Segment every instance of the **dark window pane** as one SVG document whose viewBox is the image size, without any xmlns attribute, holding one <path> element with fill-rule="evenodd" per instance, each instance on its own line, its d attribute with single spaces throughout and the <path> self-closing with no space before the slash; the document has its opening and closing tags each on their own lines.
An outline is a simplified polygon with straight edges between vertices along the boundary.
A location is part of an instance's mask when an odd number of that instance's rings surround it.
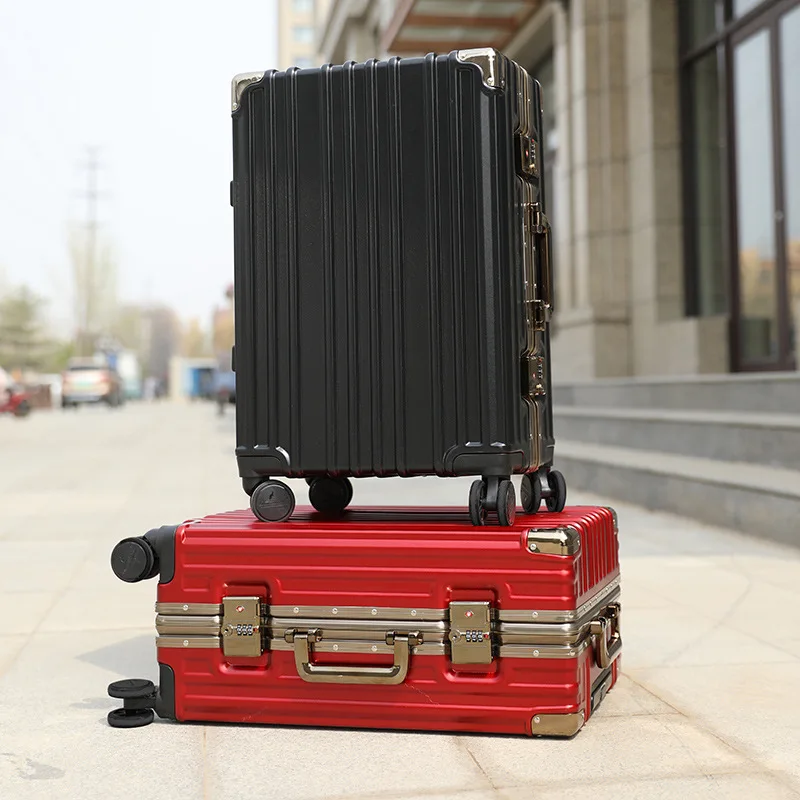
<svg viewBox="0 0 800 800">
<path fill-rule="evenodd" d="M 699 315 L 704 316 L 725 313 L 728 308 L 727 276 L 723 250 L 722 185 L 724 155 L 720 132 L 720 112 L 719 108 L 720 86 L 717 53 L 713 51 L 694 63 L 690 69 L 693 130 L 691 145 L 691 157 L 692 169 L 689 177 L 693 199 L 694 218 L 690 222 L 694 229 L 694 259 Z"/>
<path fill-rule="evenodd" d="M 715 33 L 722 22 L 718 13 L 718 0 L 684 0 L 680 10 L 683 15 L 687 39 L 686 46 L 690 49 L 702 43 Z"/>
</svg>

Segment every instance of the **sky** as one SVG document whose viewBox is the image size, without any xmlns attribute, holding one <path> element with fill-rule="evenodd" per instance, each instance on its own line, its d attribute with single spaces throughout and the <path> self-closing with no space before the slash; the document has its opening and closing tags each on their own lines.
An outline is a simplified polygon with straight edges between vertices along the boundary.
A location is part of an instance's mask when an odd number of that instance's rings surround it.
<svg viewBox="0 0 800 800">
<path fill-rule="evenodd" d="M 276 0 L 227 4 L 205 0 L 140 0 L 134 4 L 104 0 L 0 0 L 0 279 L 7 287 L 24 283 L 48 299 L 48 314 L 55 326 L 69 332 L 71 324 L 71 280 L 67 244 L 69 225 L 86 219 L 87 147 L 98 147 L 98 217 L 103 234 L 110 239 L 118 265 L 118 292 L 121 301 L 167 302 L 185 319 L 196 315 L 206 324 L 232 278 L 232 211 L 228 203 L 231 168 L 230 82 L 234 74 L 276 67 Z"/>
</svg>

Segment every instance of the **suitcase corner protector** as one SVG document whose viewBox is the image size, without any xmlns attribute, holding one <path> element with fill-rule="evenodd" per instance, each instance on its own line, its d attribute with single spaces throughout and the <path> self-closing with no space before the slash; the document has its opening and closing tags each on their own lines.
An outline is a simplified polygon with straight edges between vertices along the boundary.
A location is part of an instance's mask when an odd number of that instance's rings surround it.
<svg viewBox="0 0 800 800">
<path fill-rule="evenodd" d="M 585 722 L 585 714 L 584 709 L 574 713 L 560 714 L 535 714 L 531 720 L 531 732 L 533 736 L 570 737 L 576 734 L 583 726 Z"/>
<path fill-rule="evenodd" d="M 240 73 L 233 77 L 231 85 L 231 111 L 235 112 L 239 107 L 241 97 L 246 87 L 251 84 L 256 83 L 264 77 L 265 72 L 260 72 Z"/>
<path fill-rule="evenodd" d="M 505 58 L 499 51 L 491 47 L 463 49 L 457 51 L 456 56 L 459 62 L 475 64 L 481 70 L 483 85 L 490 89 L 500 90 L 505 88 Z"/>
</svg>

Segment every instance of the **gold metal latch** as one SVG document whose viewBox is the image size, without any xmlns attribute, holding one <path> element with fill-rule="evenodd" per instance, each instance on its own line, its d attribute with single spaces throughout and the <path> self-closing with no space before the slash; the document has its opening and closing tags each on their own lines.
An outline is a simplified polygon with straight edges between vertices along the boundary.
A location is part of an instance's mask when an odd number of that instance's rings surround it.
<svg viewBox="0 0 800 800">
<path fill-rule="evenodd" d="M 223 597 L 222 644 L 224 655 L 234 657 L 260 657 L 264 651 L 262 636 L 261 601 L 259 597 Z"/>
<path fill-rule="evenodd" d="M 449 604 L 451 660 L 453 664 L 491 664 L 493 659 L 492 622 L 490 602 L 454 601 Z"/>
<path fill-rule="evenodd" d="M 521 173 L 526 176 L 539 177 L 538 161 L 537 157 L 536 140 L 528 135 L 519 135 L 517 138 L 518 160 Z"/>
</svg>

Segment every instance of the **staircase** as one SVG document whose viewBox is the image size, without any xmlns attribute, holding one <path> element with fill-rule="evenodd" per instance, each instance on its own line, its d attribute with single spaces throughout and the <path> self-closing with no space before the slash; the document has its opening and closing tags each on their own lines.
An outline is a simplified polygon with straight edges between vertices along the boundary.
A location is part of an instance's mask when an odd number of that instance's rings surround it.
<svg viewBox="0 0 800 800">
<path fill-rule="evenodd" d="M 783 373 L 639 379 L 618 379 L 557 386 L 554 393 L 557 467 L 566 475 L 568 486 L 654 509 L 664 510 L 800 547 L 800 373 Z"/>
</svg>

